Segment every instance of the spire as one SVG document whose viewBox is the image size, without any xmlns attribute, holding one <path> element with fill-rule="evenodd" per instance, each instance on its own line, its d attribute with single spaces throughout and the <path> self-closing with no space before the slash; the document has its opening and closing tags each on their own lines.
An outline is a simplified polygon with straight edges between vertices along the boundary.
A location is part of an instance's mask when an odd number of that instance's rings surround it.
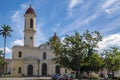
<svg viewBox="0 0 120 80">
<path fill-rule="evenodd" d="M 54 36 L 56 36 L 56 32 L 54 32 Z"/>
<path fill-rule="evenodd" d="M 30 9 L 31 7 L 31 3 L 29 7 Z"/>
</svg>

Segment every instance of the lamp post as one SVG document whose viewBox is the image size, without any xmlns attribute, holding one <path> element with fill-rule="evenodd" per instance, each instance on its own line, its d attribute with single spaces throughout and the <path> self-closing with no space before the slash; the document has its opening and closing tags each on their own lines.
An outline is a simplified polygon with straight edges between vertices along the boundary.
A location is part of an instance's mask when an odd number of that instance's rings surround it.
<svg viewBox="0 0 120 80">
<path fill-rule="evenodd" d="M 38 60 L 38 79 L 39 77 L 39 68 L 40 60 Z"/>
</svg>

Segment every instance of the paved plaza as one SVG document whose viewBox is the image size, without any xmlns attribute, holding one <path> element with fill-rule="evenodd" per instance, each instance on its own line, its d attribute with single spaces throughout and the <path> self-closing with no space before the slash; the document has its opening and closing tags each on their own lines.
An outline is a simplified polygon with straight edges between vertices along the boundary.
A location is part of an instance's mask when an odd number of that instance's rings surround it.
<svg viewBox="0 0 120 80">
<path fill-rule="evenodd" d="M 17 78 L 0 78 L 0 80 L 50 80 L 52 78 L 50 77 L 38 77 L 40 78 L 34 77 L 25 77 L 19 78 L 15 77 Z"/>
</svg>

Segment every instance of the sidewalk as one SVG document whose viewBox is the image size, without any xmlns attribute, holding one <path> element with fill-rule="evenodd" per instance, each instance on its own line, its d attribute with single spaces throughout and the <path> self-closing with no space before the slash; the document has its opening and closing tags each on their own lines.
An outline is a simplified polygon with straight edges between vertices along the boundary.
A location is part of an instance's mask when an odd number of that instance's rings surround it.
<svg viewBox="0 0 120 80">
<path fill-rule="evenodd" d="M 14 77 L 16 78 L 12 77 L 14 78 L 8 77 L 10 78 L 0 78 L 0 80 L 50 80 L 52 78 L 50 77 L 39 77 L 41 78 L 33 77 L 26 77 L 18 78 Z"/>
</svg>

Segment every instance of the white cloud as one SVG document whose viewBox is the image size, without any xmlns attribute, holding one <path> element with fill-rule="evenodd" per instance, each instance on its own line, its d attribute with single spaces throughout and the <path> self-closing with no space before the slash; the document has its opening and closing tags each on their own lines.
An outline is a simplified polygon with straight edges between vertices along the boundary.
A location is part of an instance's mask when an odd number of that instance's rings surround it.
<svg viewBox="0 0 120 80">
<path fill-rule="evenodd" d="M 23 42 L 25 41 L 21 40 L 18 39 L 16 40 L 13 42 L 12 41 L 12 46 L 17 45 L 23 46 L 24 45 Z"/>
<path fill-rule="evenodd" d="M 72 9 L 73 8 L 81 2 L 84 0 L 70 0 L 69 9 Z"/>
<path fill-rule="evenodd" d="M 29 7 L 27 4 L 21 4 L 20 7 L 21 5 L 22 9 L 25 9 Z"/>
<path fill-rule="evenodd" d="M 118 1 L 120 0 L 105 0 L 107 1 L 103 4 L 102 8 L 106 9 L 107 8 L 108 8 L 112 5 Z"/>
<path fill-rule="evenodd" d="M 77 30 L 84 26 L 84 27 L 89 26 L 90 23 L 91 25 L 91 22 L 96 20 L 98 17 L 102 15 L 103 10 L 101 10 L 101 7 L 102 3 L 100 3 L 100 4 L 96 6 L 96 10 L 92 10 L 94 11 L 91 15 L 91 12 L 89 15 L 89 10 L 91 10 L 88 8 L 92 7 L 91 4 L 92 1 L 86 2 L 83 0 L 70 0 L 70 3 L 68 8 L 71 14 L 71 9 L 72 11 L 74 7 L 78 5 L 83 3 L 84 2 L 83 6 L 82 4 L 81 7 L 78 7 L 80 8 L 74 11 L 75 14 L 80 12 L 78 11 L 80 10 L 86 12 L 86 13 L 82 14 L 84 13 L 80 13 L 80 15 L 75 16 L 77 15 L 73 16 L 76 17 L 72 19 L 74 20 L 69 24 L 66 26 L 65 24 L 65 28 L 64 28 L 60 31 L 60 35 L 63 35 L 67 33 L 68 35 L 69 32 Z M 71 17 L 70 14 L 69 17 Z M 85 11 L 83 10 L 86 9 Z M 88 14 L 86 14 L 87 12 Z"/>
<path fill-rule="evenodd" d="M 98 20 L 98 17 L 101 17 L 103 15 L 107 17 L 107 18 L 111 17 L 112 19 L 113 14 L 112 16 L 110 15 L 104 15 L 103 11 L 105 11 L 107 13 L 113 13 L 120 10 L 120 0 L 106 0 L 105 3 L 100 3 L 96 9 L 94 13 L 89 16 L 85 15 L 87 14 L 83 15 L 86 16 L 85 18 L 81 19 L 82 16 L 79 17 L 79 16 L 73 21 L 64 28 L 63 29 L 60 33 L 60 35 L 62 35 L 68 33 L 68 32 L 76 30 L 84 26 L 85 28 L 85 26 L 89 26 L 90 23 L 91 25 L 91 21 L 95 22 L 93 21 Z M 101 27 L 100 32 L 104 33 L 110 31 L 114 29 L 114 30 L 118 28 L 119 26 L 119 20 L 117 20 L 119 19 L 115 20 L 112 22 L 105 23 L 103 26 L 105 27 L 103 28 L 102 29 Z M 72 0 L 71 1 L 71 7 L 69 4 L 69 10 L 71 10 L 77 5 L 79 4 L 75 3 L 80 0 L 74 0 L 76 1 L 73 0 L 73 3 Z M 91 3 L 87 4 L 83 4 L 87 6 L 89 5 L 89 7 L 93 7 L 90 5 Z M 76 12 L 77 14 L 77 11 Z M 101 24 L 102 26 L 102 23 Z"/>
<path fill-rule="evenodd" d="M 82 1 L 84 0 L 70 0 L 70 2 L 68 6 L 69 13 L 70 17 L 72 15 L 72 11 L 74 7 L 84 2 Z"/>
<path fill-rule="evenodd" d="M 90 16 L 84 19 L 81 19 L 79 16 L 79 18 L 74 20 L 71 24 L 68 25 L 63 29 L 64 30 L 60 32 L 60 36 L 61 35 L 65 34 L 71 31 L 74 31 L 81 27 L 89 25 L 90 22 L 94 20 L 100 15 L 100 11 L 98 10 Z"/>
<path fill-rule="evenodd" d="M 101 11 L 99 10 L 96 11 L 96 12 L 89 17 L 87 17 L 84 21 L 85 24 L 89 24 L 90 22 L 90 21 L 94 20 L 100 15 Z"/>
<path fill-rule="evenodd" d="M 45 36 L 44 35 L 44 34 L 42 30 L 43 25 L 44 27 L 44 23 L 41 21 L 40 20 L 36 27 L 36 31 L 37 29 L 36 34 L 36 45 L 34 46 L 38 46 L 42 43 L 46 42 L 47 40 Z"/>
<path fill-rule="evenodd" d="M 21 4 L 21 5 L 20 9 L 19 9 L 15 11 L 13 11 L 13 15 L 11 16 L 12 24 L 14 27 L 13 26 L 14 32 L 18 32 L 17 33 L 16 35 L 18 36 L 17 34 L 19 34 L 19 36 L 24 36 L 23 35 L 24 23 L 24 18 L 25 10 L 28 8 L 26 4 Z"/>
<path fill-rule="evenodd" d="M 5 49 L 6 49 L 5 58 L 6 58 L 9 59 L 7 58 L 11 59 L 12 55 L 12 49 L 7 47 Z M 4 51 L 4 49 L 5 48 L 0 48 L 0 50 Z M 3 53 L 4 53 L 4 52 L 3 51 Z"/>
<path fill-rule="evenodd" d="M 5 47 L 6 53 L 6 54 L 11 53 L 12 53 L 12 52 L 11 48 Z M 0 50 L 4 51 L 4 48 L 0 48 Z"/>
<path fill-rule="evenodd" d="M 98 43 L 99 49 L 100 50 L 109 49 L 107 48 L 114 47 L 120 47 L 120 33 L 115 34 L 109 35 L 103 38 L 103 41 L 102 41 Z"/>
<path fill-rule="evenodd" d="M 119 10 L 120 8 L 120 0 L 108 0 L 103 4 L 102 8 L 106 13 L 111 14 Z"/>
<path fill-rule="evenodd" d="M 6 53 L 12 53 L 12 50 L 10 48 L 6 47 Z"/>
</svg>

